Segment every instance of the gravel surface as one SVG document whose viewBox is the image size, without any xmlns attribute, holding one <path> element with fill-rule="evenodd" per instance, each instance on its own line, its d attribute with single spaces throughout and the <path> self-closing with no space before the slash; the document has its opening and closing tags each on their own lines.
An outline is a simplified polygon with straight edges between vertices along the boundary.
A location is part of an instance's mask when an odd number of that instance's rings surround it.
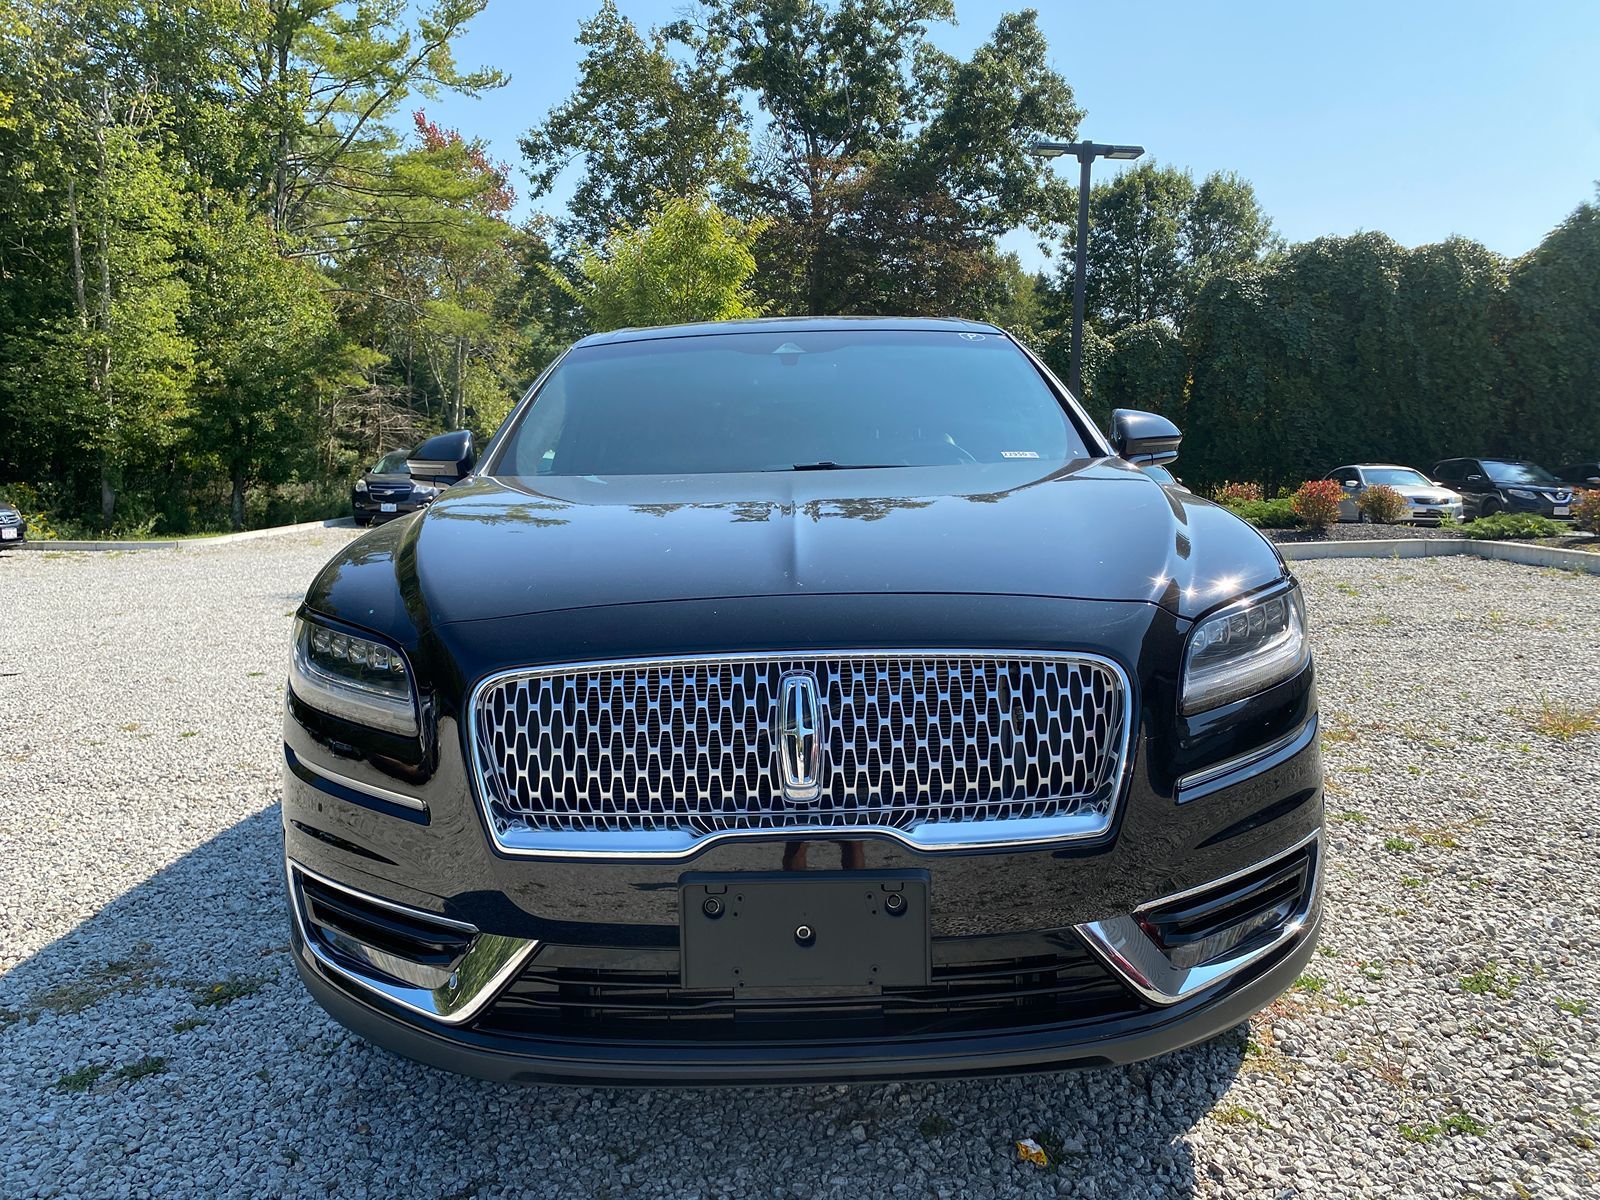
<svg viewBox="0 0 1600 1200">
<path fill-rule="evenodd" d="M 1208 1045 L 1133 1068 L 1001 1081 L 717 1092 L 526 1089 L 484 1085 L 400 1061 L 342 1031 L 308 1000 L 286 955 L 276 807 L 279 709 L 290 612 L 314 570 L 346 535 L 330 532 L 228 546 L 116 555 L 0 555 L 0 622 L 9 630 L 0 686 L 0 1195 L 22 1196 L 837 1197 L 1592 1197 L 1600 1193 L 1600 982 L 1600 733 L 1580 728 L 1600 697 L 1600 579 L 1471 559 L 1304 563 L 1326 713 L 1332 848 L 1325 947 L 1300 986 L 1261 1017 Z M 1055 1156 L 1055 1169 L 1018 1162 L 1014 1141 L 1032 1135 Z"/>
</svg>

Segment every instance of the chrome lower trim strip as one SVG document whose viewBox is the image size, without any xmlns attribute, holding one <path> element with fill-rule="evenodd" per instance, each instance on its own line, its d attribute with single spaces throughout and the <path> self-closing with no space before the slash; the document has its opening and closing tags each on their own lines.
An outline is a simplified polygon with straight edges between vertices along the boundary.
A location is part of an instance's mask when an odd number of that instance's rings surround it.
<svg viewBox="0 0 1600 1200">
<path fill-rule="evenodd" d="M 472 687 L 466 712 L 467 746 L 472 784 L 487 831 L 496 849 L 510 856 L 674 861 L 688 858 L 714 845 L 735 840 L 851 840 L 862 837 L 879 837 L 897 841 L 914 851 L 935 852 L 1042 847 L 1100 837 L 1112 828 L 1131 774 L 1133 733 L 1140 709 L 1128 673 L 1114 660 L 1092 651 L 905 647 L 832 649 L 818 648 L 577 661 L 507 669 L 482 678 Z M 928 822 L 906 829 L 884 825 L 796 824 L 764 829 L 740 829 L 701 833 L 685 830 L 655 831 L 600 831 L 500 830 L 497 826 L 481 758 L 478 715 L 484 692 L 509 680 L 569 673 L 701 663 L 741 663 L 777 660 L 951 657 L 1091 662 L 1111 671 L 1121 691 L 1123 709 L 1109 804 L 1104 811 L 1059 817 L 963 822 Z"/>
<path fill-rule="evenodd" d="M 381 997 L 412 1012 L 447 1025 L 459 1025 L 470 1021 L 508 984 L 539 946 L 539 941 L 479 932 L 474 926 L 383 899 L 329 879 L 287 858 L 285 864 L 293 919 L 308 954 L 322 967 L 358 988 Z M 384 977 L 375 972 L 368 974 L 329 952 L 321 937 L 309 930 L 298 877 L 302 875 L 357 899 L 418 920 L 477 935 L 456 967 L 441 985 L 431 988 Z"/>
<path fill-rule="evenodd" d="M 422 812 L 428 811 L 425 802 L 415 797 L 363 782 L 320 766 L 296 754 L 293 761 L 313 774 L 336 785 L 403 807 Z"/>
<path fill-rule="evenodd" d="M 1189 774 L 1178 779 L 1175 786 L 1178 803 L 1183 803 L 1215 790 L 1207 786 L 1227 776 L 1261 765 L 1267 765 L 1267 760 L 1283 761 L 1302 750 L 1314 740 L 1317 734 L 1319 719 L 1315 712 L 1300 726 L 1286 735 L 1242 754 Z"/>
<path fill-rule="evenodd" d="M 1086 942 L 1126 984 L 1151 1003 L 1167 1006 L 1227 980 L 1299 935 L 1313 919 L 1321 892 L 1324 872 L 1320 829 L 1285 850 L 1248 867 L 1200 885 L 1146 903 L 1130 914 L 1075 926 Z M 1235 955 L 1189 969 L 1176 968 L 1138 923 L 1138 914 L 1220 887 L 1316 844 L 1313 867 L 1314 876 L 1301 907 L 1280 926 L 1271 941 L 1239 955 Z"/>
</svg>

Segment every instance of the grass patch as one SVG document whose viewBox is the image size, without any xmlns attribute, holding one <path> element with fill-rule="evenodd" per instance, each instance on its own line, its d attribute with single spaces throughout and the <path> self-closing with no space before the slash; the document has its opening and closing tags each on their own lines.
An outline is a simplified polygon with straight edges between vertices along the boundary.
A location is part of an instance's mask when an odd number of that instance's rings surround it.
<svg viewBox="0 0 1600 1200">
<path fill-rule="evenodd" d="M 927 1140 L 939 1137 L 951 1131 L 955 1127 L 943 1114 L 933 1113 L 924 1117 L 918 1124 L 918 1130 Z"/>
<path fill-rule="evenodd" d="M 86 971 L 80 978 L 58 985 L 32 997 L 34 1009 L 66 1014 L 79 1013 L 117 994 L 138 989 L 154 981 L 154 974 L 161 964 L 149 952 L 151 947 L 147 941 L 136 944 L 127 958 L 107 961 L 103 966 Z"/>
<path fill-rule="evenodd" d="M 1269 1122 L 1261 1115 L 1253 1110 L 1240 1105 L 1230 1104 L 1217 1106 L 1210 1115 L 1220 1124 L 1231 1127 L 1239 1127 L 1253 1124 L 1265 1129 L 1271 1129 Z"/>
<path fill-rule="evenodd" d="M 90 1064 L 72 1072 L 64 1074 L 57 1079 L 54 1086 L 60 1091 L 72 1093 L 79 1093 L 87 1091 L 103 1076 L 108 1068 L 105 1064 Z"/>
<path fill-rule="evenodd" d="M 116 1072 L 116 1077 L 126 1081 L 134 1081 L 164 1073 L 167 1067 L 167 1060 L 163 1057 L 148 1056 L 135 1062 L 123 1065 Z"/>
<path fill-rule="evenodd" d="M 227 979 L 196 990 L 193 994 L 194 1005 L 201 1008 L 220 1008 L 239 1000 L 256 995 L 265 987 L 266 979 L 250 976 L 232 976 Z"/>
<path fill-rule="evenodd" d="M 1353 810 L 1347 810 L 1334 814 L 1334 819 L 1339 821 L 1357 824 L 1363 824 L 1368 821 L 1368 817 L 1363 813 Z"/>
<path fill-rule="evenodd" d="M 1447 1115 L 1435 1122 L 1420 1127 L 1402 1123 L 1397 1126 L 1403 1141 L 1426 1144 L 1445 1136 L 1481 1136 L 1489 1131 L 1487 1124 L 1465 1112 L 1459 1111 Z"/>
<path fill-rule="evenodd" d="M 1426 880 L 1422 878 L 1409 876 L 1407 877 L 1402 877 L 1400 881 L 1402 887 L 1409 889 L 1416 889 L 1425 886 Z"/>
<path fill-rule="evenodd" d="M 173 1023 L 172 1032 L 178 1034 L 184 1033 L 211 1024 L 208 1020 L 201 1018 L 187 1018 Z"/>
<path fill-rule="evenodd" d="M 1519 976 L 1508 973 L 1502 976 L 1497 965 L 1492 959 L 1477 971 L 1460 978 L 1460 985 L 1463 991 L 1475 995 L 1493 995 L 1504 998 L 1512 995 L 1520 980 Z"/>
<path fill-rule="evenodd" d="M 1600 730 L 1600 707 L 1583 709 L 1564 701 L 1543 700 L 1533 726 L 1540 733 L 1559 741 L 1570 741 L 1584 734 Z"/>
<path fill-rule="evenodd" d="M 1588 1003 L 1580 999 L 1563 997 L 1557 997 L 1554 1003 L 1558 1009 L 1571 1015 L 1582 1017 L 1588 1013 Z"/>
<path fill-rule="evenodd" d="M 1325 989 L 1327 981 L 1322 977 L 1312 974 L 1303 974 L 1298 977 L 1293 986 L 1298 990 L 1314 994 L 1322 993 Z"/>
<path fill-rule="evenodd" d="M 1386 850 L 1402 853 L 1413 853 L 1417 848 L 1417 844 L 1409 839 L 1398 835 L 1391 835 L 1385 839 L 1383 845 Z"/>
</svg>

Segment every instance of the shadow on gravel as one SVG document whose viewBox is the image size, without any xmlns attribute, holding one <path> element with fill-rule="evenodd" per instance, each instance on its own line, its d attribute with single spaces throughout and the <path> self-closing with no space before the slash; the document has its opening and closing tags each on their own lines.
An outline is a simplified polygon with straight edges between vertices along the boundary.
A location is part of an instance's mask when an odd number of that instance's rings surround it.
<svg viewBox="0 0 1600 1200">
<path fill-rule="evenodd" d="M 276 807 L 222 833 L 0 978 L 0 1121 L 8 1131 L 0 1156 L 8 1195 L 219 1195 L 704 1197 L 973 1197 L 1012 1193 L 1098 1197 L 1188 1197 L 1198 1185 L 1187 1133 L 1229 1087 L 1243 1063 L 1243 1028 L 1201 1047 L 1135 1067 L 1006 1080 L 719 1091 L 510 1088 L 451 1076 L 387 1055 L 338 1028 L 306 995 L 289 960 L 279 867 L 278 813 Z M 1045 1170 L 1018 1161 L 1014 1142 L 1027 1136 L 1050 1148 L 1055 1163 Z M 1230 1109 L 1230 1121 L 1255 1121 L 1245 1110 Z"/>
</svg>

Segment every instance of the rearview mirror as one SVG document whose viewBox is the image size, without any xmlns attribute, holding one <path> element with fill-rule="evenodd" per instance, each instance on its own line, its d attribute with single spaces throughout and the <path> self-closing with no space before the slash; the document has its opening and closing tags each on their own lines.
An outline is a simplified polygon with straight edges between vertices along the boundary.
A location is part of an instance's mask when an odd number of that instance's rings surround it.
<svg viewBox="0 0 1600 1200">
<path fill-rule="evenodd" d="M 1179 429 L 1164 416 L 1139 410 L 1117 409 L 1112 412 L 1111 443 L 1117 454 L 1132 465 L 1146 465 L 1170 462 L 1177 458 L 1182 435 Z"/>
<path fill-rule="evenodd" d="M 424 441 L 413 450 L 407 462 L 407 470 L 414 482 L 432 485 L 448 486 L 458 482 L 471 473 L 476 461 L 475 447 L 473 435 L 469 430 L 458 430 L 437 435 Z"/>
</svg>

